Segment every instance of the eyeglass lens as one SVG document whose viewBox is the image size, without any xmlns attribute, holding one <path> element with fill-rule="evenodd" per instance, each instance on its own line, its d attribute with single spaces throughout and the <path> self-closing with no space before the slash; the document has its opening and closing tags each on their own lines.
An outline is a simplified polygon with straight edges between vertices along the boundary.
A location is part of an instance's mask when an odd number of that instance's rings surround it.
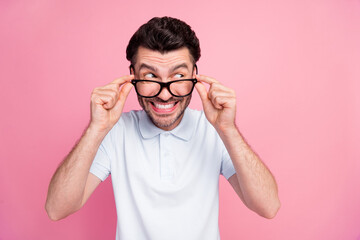
<svg viewBox="0 0 360 240">
<path fill-rule="evenodd" d="M 177 81 L 170 83 L 169 88 L 170 93 L 173 95 L 178 96 L 185 96 L 191 93 L 194 84 L 193 81 L 189 80 L 186 80 L 182 81 Z M 140 81 L 136 83 L 136 86 L 137 90 L 140 95 L 149 97 L 157 95 L 160 91 L 161 87 L 160 83 L 147 81 Z"/>
</svg>

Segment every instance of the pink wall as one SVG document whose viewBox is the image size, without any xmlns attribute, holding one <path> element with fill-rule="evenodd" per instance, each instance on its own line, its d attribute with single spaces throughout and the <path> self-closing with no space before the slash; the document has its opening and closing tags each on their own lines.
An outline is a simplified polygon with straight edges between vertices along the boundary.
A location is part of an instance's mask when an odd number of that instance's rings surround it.
<svg viewBox="0 0 360 240">
<path fill-rule="evenodd" d="M 154 16 L 170 15 L 185 20 L 196 30 L 202 46 L 202 57 L 198 65 L 200 73 L 212 76 L 235 89 L 238 97 L 237 121 L 241 131 L 276 176 L 279 185 L 282 208 L 274 220 L 265 220 L 246 209 L 226 182 L 221 178 L 220 213 L 220 228 L 222 239 L 360 239 L 360 63 L 360 1 L 315 0 L 295 1 L 278 0 L 272 1 L 183 1 L 179 2 L 158 0 L 148 1 L 107 1 L 102 5 L 97 1 L 2 1 L 0 4 L 0 101 L 1 105 L 0 134 L 0 239 L 114 239 L 116 217 L 110 179 L 100 186 L 83 209 L 65 220 L 53 223 L 47 218 L 44 207 L 48 184 L 55 169 L 80 136 L 89 119 L 89 96 L 94 87 L 103 85 L 128 72 L 125 50 L 129 38 L 140 25 Z M 133 91 L 127 102 L 126 111 L 139 107 Z M 196 92 L 192 105 L 195 109 L 202 107 Z"/>
</svg>

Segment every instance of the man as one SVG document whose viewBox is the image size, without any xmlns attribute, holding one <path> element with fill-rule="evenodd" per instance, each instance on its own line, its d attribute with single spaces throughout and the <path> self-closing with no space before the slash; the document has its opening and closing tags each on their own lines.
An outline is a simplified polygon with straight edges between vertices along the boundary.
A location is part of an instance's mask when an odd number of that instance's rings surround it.
<svg viewBox="0 0 360 240">
<path fill-rule="evenodd" d="M 91 98 L 91 121 L 79 142 L 59 167 L 51 180 L 46 205 L 47 213 L 52 220 L 61 219 L 73 213 L 82 207 L 95 189 L 111 173 L 118 218 L 116 239 L 219 239 L 218 220 L 218 188 L 219 174 L 224 175 L 247 207 L 265 218 L 274 218 L 280 206 L 276 183 L 271 173 L 247 144 L 235 124 L 236 100 L 234 91 L 224 86 L 214 78 L 197 74 L 196 62 L 200 59 L 199 42 L 195 34 L 187 24 L 177 19 L 166 17 L 152 19 L 138 29 L 131 39 L 127 48 L 127 59 L 131 62 L 130 75 L 119 78 L 105 86 L 94 89 Z M 127 97 L 133 86 L 138 94 L 138 100 L 143 110 L 121 113 Z M 203 112 L 187 109 L 194 87 L 200 96 L 203 106 Z M 209 85 L 208 91 L 205 85 Z"/>
</svg>

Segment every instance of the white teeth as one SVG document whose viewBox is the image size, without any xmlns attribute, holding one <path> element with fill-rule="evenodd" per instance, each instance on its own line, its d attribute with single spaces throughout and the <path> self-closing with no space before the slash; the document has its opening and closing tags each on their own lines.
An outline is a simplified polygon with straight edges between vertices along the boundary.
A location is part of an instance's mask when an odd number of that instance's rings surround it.
<svg viewBox="0 0 360 240">
<path fill-rule="evenodd" d="M 175 103 L 168 104 L 164 105 L 165 104 L 160 104 L 154 103 L 155 107 L 159 109 L 168 109 L 172 108 L 175 104 Z"/>
</svg>

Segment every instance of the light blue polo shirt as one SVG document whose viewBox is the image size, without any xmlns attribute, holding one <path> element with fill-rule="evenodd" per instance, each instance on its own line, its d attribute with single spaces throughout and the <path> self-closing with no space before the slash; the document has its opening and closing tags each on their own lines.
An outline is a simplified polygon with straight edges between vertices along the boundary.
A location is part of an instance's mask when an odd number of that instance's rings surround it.
<svg viewBox="0 0 360 240">
<path fill-rule="evenodd" d="M 218 224 L 218 213 L 219 205 L 218 197 L 219 175 L 221 174 L 228 179 L 236 172 L 225 146 L 214 128 L 207 120 L 203 112 L 187 108 L 179 125 L 171 131 L 165 131 L 155 126 L 144 111 L 133 111 L 123 114 L 118 122 L 107 135 L 99 148 L 90 170 L 95 175 L 103 181 L 111 174 L 117 213 L 117 240 L 141 240 L 145 239 L 162 240 L 216 240 L 220 239 Z"/>
</svg>

